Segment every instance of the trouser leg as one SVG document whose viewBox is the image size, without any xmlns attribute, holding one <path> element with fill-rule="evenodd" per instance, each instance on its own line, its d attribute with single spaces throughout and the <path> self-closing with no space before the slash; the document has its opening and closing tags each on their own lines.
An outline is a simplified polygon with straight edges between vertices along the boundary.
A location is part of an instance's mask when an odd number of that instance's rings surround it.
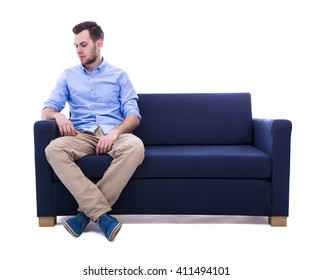
<svg viewBox="0 0 312 280">
<path fill-rule="evenodd" d="M 94 221 L 102 214 L 111 210 L 109 205 L 103 194 L 95 184 L 87 178 L 85 176 L 81 170 L 75 163 L 74 161 L 88 154 L 94 154 L 94 150 L 97 142 L 97 138 L 86 134 L 79 133 L 77 136 L 70 136 L 60 137 L 52 141 L 45 150 L 47 159 L 56 174 L 66 187 L 69 190 L 76 200 L 79 206 L 79 210 L 83 211 L 88 217 Z"/>
<path fill-rule="evenodd" d="M 142 142 L 139 138 L 132 134 L 127 133 L 120 136 L 114 143 L 112 149 L 109 153 L 113 160 L 110 166 L 104 174 L 101 180 L 96 184 L 103 194 L 111 207 L 116 202 L 127 183 L 137 168 L 142 162 L 144 158 L 144 146 Z"/>
</svg>

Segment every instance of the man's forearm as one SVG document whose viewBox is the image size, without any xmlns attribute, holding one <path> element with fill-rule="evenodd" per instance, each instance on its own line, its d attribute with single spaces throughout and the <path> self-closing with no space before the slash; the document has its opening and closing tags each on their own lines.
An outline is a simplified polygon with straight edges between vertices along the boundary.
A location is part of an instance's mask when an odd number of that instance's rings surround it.
<svg viewBox="0 0 312 280">
<path fill-rule="evenodd" d="M 57 114 L 59 113 L 54 110 L 54 109 L 46 107 L 46 108 L 43 109 L 41 115 L 42 119 L 44 120 L 55 119 L 55 114 Z"/>
<path fill-rule="evenodd" d="M 118 131 L 118 135 L 125 133 L 129 133 L 133 132 L 136 127 L 139 126 L 140 122 L 140 120 L 137 116 L 133 115 L 130 115 L 118 126 L 113 129 L 113 131 Z"/>
</svg>

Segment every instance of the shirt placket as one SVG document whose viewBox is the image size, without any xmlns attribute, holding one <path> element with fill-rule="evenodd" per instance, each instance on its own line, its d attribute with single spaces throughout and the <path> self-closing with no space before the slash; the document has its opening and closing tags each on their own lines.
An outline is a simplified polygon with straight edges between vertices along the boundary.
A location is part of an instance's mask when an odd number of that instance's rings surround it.
<svg viewBox="0 0 312 280">
<path fill-rule="evenodd" d="M 96 105 L 96 100 L 95 83 L 95 78 L 93 74 L 91 74 L 89 79 L 90 83 L 90 99 L 91 103 L 90 106 L 91 114 L 95 119 L 96 112 L 95 103 Z"/>
</svg>

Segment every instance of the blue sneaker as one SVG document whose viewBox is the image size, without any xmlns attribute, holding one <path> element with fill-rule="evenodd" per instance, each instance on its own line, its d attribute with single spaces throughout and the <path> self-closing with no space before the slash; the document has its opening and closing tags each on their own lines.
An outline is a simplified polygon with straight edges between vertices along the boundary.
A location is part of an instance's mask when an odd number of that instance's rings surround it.
<svg viewBox="0 0 312 280">
<path fill-rule="evenodd" d="M 79 237 L 83 232 L 87 226 L 89 224 L 90 220 L 83 212 L 79 212 L 74 218 L 71 218 L 64 222 L 63 225 L 69 233 L 73 235 L 75 237 Z"/>
<path fill-rule="evenodd" d="M 104 214 L 98 220 L 98 225 L 103 232 L 106 237 L 109 241 L 113 241 L 120 230 L 122 226 L 122 224 L 115 218 L 111 216 Z"/>
</svg>

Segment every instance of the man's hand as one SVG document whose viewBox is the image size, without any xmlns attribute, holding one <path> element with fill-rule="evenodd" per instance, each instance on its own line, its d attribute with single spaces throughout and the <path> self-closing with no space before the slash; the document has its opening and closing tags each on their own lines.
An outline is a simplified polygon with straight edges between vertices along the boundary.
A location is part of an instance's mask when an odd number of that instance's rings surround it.
<svg viewBox="0 0 312 280">
<path fill-rule="evenodd" d="M 96 155 L 108 153 L 112 148 L 114 141 L 117 140 L 117 139 L 119 135 L 119 131 L 115 129 L 115 130 L 113 129 L 106 135 L 100 138 L 98 144 L 97 142 L 96 151 Z"/>
<path fill-rule="evenodd" d="M 54 117 L 58 126 L 61 136 L 74 136 L 78 134 L 77 130 L 74 127 L 73 123 L 68 119 L 61 113 L 55 113 Z"/>
</svg>

